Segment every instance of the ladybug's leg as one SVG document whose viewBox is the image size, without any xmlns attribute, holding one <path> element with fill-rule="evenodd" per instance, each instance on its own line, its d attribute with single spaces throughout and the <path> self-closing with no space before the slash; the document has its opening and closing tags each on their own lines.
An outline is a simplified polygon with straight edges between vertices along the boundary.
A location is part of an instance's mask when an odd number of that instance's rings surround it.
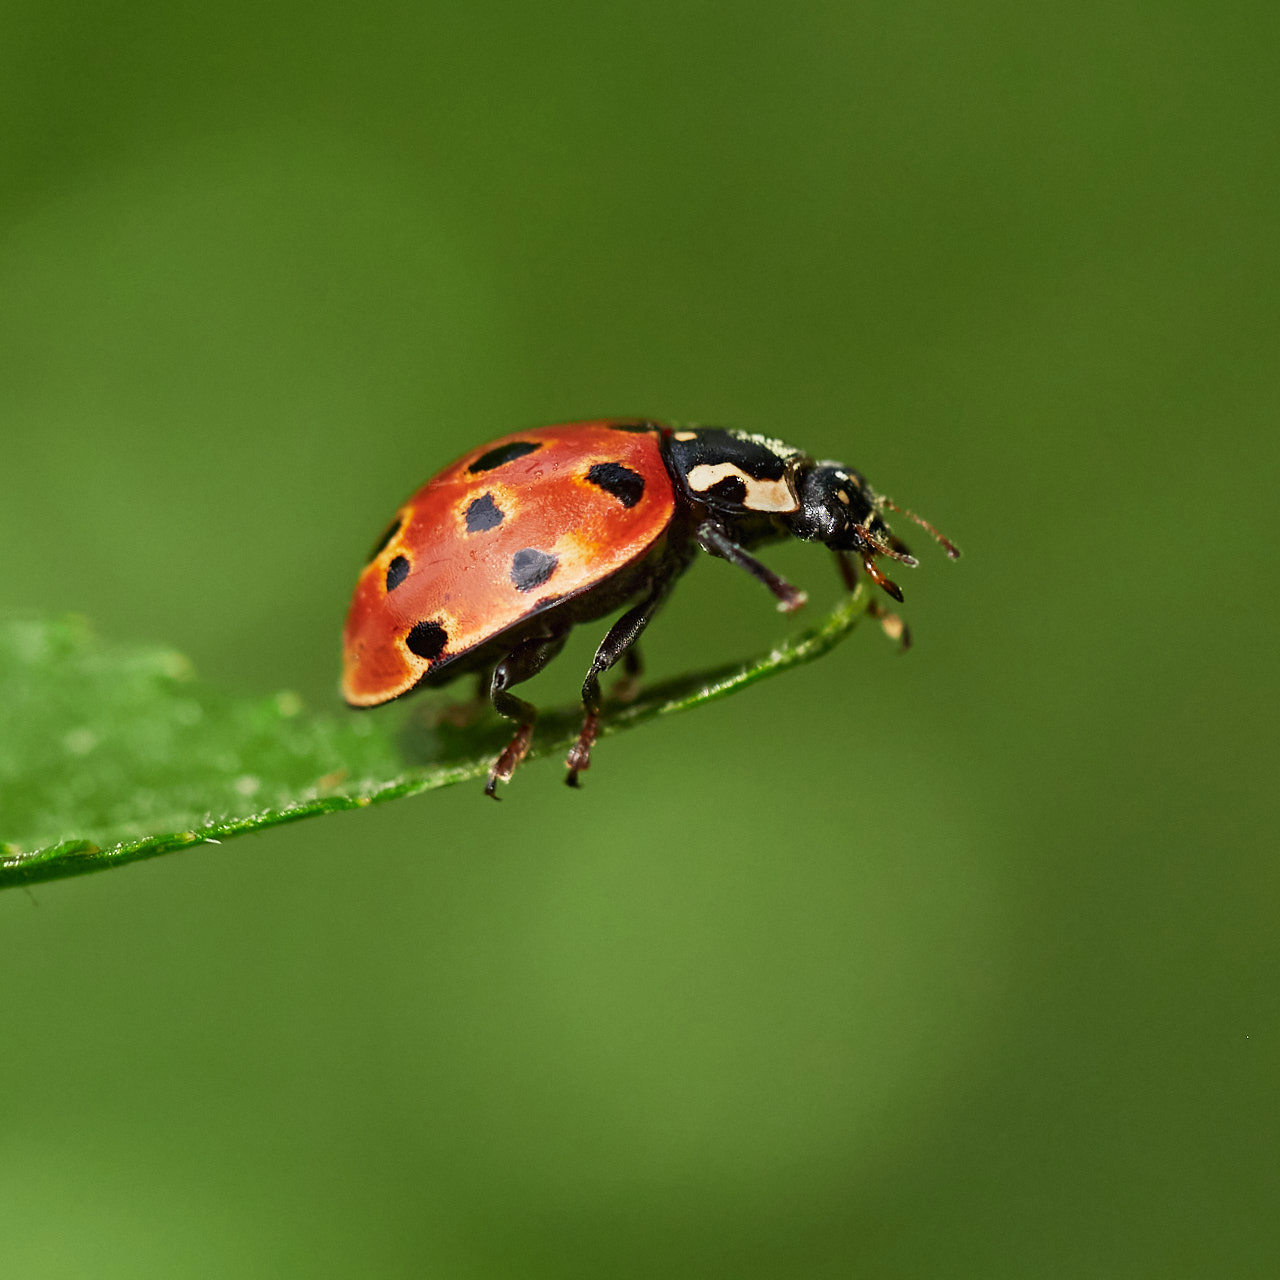
<svg viewBox="0 0 1280 1280">
<path fill-rule="evenodd" d="M 748 572 L 760 581 L 777 597 L 779 611 L 792 612 L 803 606 L 807 600 L 806 593 L 796 588 L 749 554 L 740 546 L 714 521 L 708 520 L 699 525 L 695 533 L 695 539 L 702 549 L 712 555 L 724 559 Z"/>
<path fill-rule="evenodd" d="M 497 712 L 518 724 L 515 735 L 492 765 L 484 792 L 496 800 L 496 783 L 509 781 L 516 768 L 528 751 L 537 714 L 536 708 L 530 703 L 507 692 L 511 686 L 530 679 L 544 668 L 563 648 L 567 638 L 565 632 L 557 635 L 531 638 L 516 646 L 494 669 L 489 686 L 490 699 Z"/>
<path fill-rule="evenodd" d="M 627 680 L 633 680 L 638 676 L 640 665 L 638 654 L 634 647 L 639 637 L 656 613 L 668 590 L 672 580 L 669 575 L 655 583 L 644 600 L 622 615 L 615 623 L 599 646 L 582 688 L 584 721 L 578 738 L 568 754 L 566 761 L 568 771 L 566 782 L 569 786 L 578 787 L 578 774 L 590 766 L 591 749 L 598 735 L 601 703 L 600 676 L 620 660 L 626 658 Z"/>
<path fill-rule="evenodd" d="M 634 643 L 625 652 L 622 659 L 624 672 L 623 676 L 615 682 L 612 688 L 612 696 L 620 702 L 628 703 L 634 701 L 640 691 L 640 680 L 643 670 L 643 663 L 638 643 Z"/>
<path fill-rule="evenodd" d="M 899 615 L 886 609 L 878 600 L 872 599 L 867 606 L 867 612 L 869 616 L 876 619 L 889 639 L 900 645 L 900 652 L 904 652 L 911 647 L 911 635 L 908 627 Z M 852 593 L 857 588 L 857 567 L 853 558 L 848 552 L 836 551 L 834 553 L 846 589 Z"/>
<path fill-rule="evenodd" d="M 905 653 L 910 647 L 912 642 L 910 630 L 900 615 L 886 608 L 877 600 L 872 600 L 867 607 L 868 614 L 877 620 L 885 634 L 890 640 L 899 644 L 899 651 Z"/>
</svg>

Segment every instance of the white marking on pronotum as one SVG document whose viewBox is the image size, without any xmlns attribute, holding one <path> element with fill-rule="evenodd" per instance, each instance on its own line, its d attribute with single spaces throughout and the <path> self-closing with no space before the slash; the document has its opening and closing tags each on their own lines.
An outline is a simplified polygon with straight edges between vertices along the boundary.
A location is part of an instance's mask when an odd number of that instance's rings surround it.
<svg viewBox="0 0 1280 1280">
<path fill-rule="evenodd" d="M 739 439 L 763 446 L 770 452 L 782 459 L 788 459 L 797 455 L 799 450 L 779 440 L 759 434 L 730 429 L 729 434 Z"/>
<path fill-rule="evenodd" d="M 723 479 L 733 477 L 743 481 L 746 491 L 743 506 L 750 510 L 770 512 L 791 512 L 798 509 L 798 503 L 785 479 L 763 480 L 754 478 L 732 463 L 724 462 L 716 464 L 700 464 L 689 471 L 686 478 L 691 490 L 700 493 L 706 491 Z"/>
<path fill-rule="evenodd" d="M 695 439 L 697 434 L 696 431 L 686 430 L 684 431 L 678 431 L 674 433 L 674 440 L 682 442 L 687 442 Z"/>
</svg>

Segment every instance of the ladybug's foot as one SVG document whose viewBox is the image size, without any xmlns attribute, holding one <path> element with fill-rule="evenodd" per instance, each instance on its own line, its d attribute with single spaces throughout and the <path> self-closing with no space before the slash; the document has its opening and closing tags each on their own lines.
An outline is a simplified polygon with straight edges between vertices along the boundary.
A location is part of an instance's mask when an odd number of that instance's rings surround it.
<svg viewBox="0 0 1280 1280">
<path fill-rule="evenodd" d="M 912 646 L 911 634 L 906 624 L 899 615 L 887 609 L 877 601 L 872 600 L 867 607 L 867 614 L 878 621 L 886 636 L 900 646 L 900 652 L 904 653 Z"/>
<path fill-rule="evenodd" d="M 806 592 L 791 585 L 783 580 L 779 580 L 781 590 L 775 589 L 779 597 L 777 607 L 780 612 L 789 613 L 795 612 L 804 606 L 807 602 L 808 597 Z"/>
<path fill-rule="evenodd" d="M 496 793 L 497 782 L 509 782 L 515 770 L 528 752 L 534 727 L 532 721 L 521 724 L 507 746 L 498 757 L 491 768 L 484 790 L 486 795 L 496 800 L 501 799 Z"/>
<path fill-rule="evenodd" d="M 590 711 L 585 718 L 578 738 L 569 752 L 566 761 L 567 769 L 566 784 L 575 788 L 579 787 L 578 774 L 590 767 L 591 749 L 598 736 L 599 728 L 599 714 Z"/>
</svg>

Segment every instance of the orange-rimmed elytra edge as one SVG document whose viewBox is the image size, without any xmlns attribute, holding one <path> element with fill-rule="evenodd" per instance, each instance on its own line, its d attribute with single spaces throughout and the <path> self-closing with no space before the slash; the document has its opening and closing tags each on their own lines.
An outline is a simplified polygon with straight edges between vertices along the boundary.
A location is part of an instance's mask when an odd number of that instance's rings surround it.
<svg viewBox="0 0 1280 1280">
<path fill-rule="evenodd" d="M 875 491 L 858 472 L 831 461 L 815 461 L 797 449 L 760 435 L 720 428 L 675 428 L 644 420 L 598 420 L 520 431 L 472 449 L 424 485 L 400 508 L 359 578 L 344 627 L 343 696 L 352 707 L 375 707 L 423 686 L 438 686 L 477 672 L 492 707 L 518 727 L 488 773 L 486 795 L 511 777 L 530 745 L 537 709 L 510 691 L 539 672 L 563 647 L 571 628 L 629 606 L 603 637 L 582 687 L 584 723 L 566 761 L 571 786 L 588 766 L 601 719 L 600 676 L 622 660 L 632 694 L 641 669 L 637 641 L 698 549 L 737 565 L 762 582 L 786 613 L 803 606 L 807 596 L 749 554 L 754 547 L 791 537 L 824 543 L 834 551 L 845 585 L 852 590 L 860 564 L 872 581 L 898 602 L 903 594 L 876 563 L 882 558 L 914 567 L 917 562 L 884 521 L 885 511 L 898 511 L 929 531 L 954 559 L 960 551 L 929 524 Z M 875 604 L 871 610 L 890 635 L 908 641 L 899 617 Z"/>
</svg>

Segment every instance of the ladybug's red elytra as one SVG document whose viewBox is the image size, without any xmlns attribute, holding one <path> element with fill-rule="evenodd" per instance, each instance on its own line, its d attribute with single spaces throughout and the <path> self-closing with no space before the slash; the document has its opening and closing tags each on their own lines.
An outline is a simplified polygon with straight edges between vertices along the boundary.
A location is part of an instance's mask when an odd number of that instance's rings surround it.
<svg viewBox="0 0 1280 1280">
<path fill-rule="evenodd" d="M 874 491 L 858 472 L 759 435 L 719 428 L 678 429 L 647 420 L 596 420 L 513 433 L 470 451 L 425 484 L 402 506 L 359 577 L 344 628 L 344 697 L 354 708 L 380 705 L 422 686 L 438 686 L 477 672 L 494 708 L 518 727 L 489 772 L 486 795 L 511 777 L 530 745 L 537 709 L 509 691 L 538 673 L 563 647 L 572 627 L 630 605 L 604 636 L 582 686 L 584 724 L 566 759 L 570 786 L 588 766 L 601 719 L 600 676 L 622 660 L 632 689 L 640 671 L 637 640 L 699 549 L 743 568 L 767 586 L 787 613 L 803 605 L 807 596 L 750 555 L 748 549 L 790 537 L 823 542 L 835 552 L 845 584 L 852 590 L 858 565 L 896 601 L 903 594 L 876 564 L 881 556 L 913 567 L 917 562 L 884 522 L 884 511 L 897 511 L 925 527 L 955 559 L 960 551 L 926 522 Z M 898 617 L 877 606 L 872 610 L 891 635 L 907 639 Z"/>
</svg>

